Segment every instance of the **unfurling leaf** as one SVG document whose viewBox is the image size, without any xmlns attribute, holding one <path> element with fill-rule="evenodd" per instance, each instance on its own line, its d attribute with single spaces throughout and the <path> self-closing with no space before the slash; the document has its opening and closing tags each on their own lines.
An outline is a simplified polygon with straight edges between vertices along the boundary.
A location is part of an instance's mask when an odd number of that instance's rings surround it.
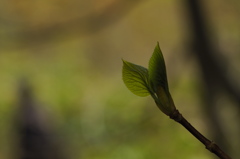
<svg viewBox="0 0 240 159">
<path fill-rule="evenodd" d="M 158 43 L 154 50 L 153 54 L 149 62 L 149 68 L 147 69 L 143 67 L 123 60 L 123 67 L 122 72 L 123 80 L 128 89 L 133 93 L 137 95 L 142 97 L 146 96 L 150 94 L 152 96 L 160 110 L 167 115 L 170 116 L 176 109 L 174 104 L 170 93 L 168 88 L 168 84 L 164 59 Z"/>
<path fill-rule="evenodd" d="M 141 66 L 128 62 L 123 60 L 123 64 L 122 75 L 123 80 L 125 84 L 130 91 L 136 95 L 143 97 L 149 95 L 150 93 L 149 83 L 148 78 L 148 70 L 145 68 Z"/>
<path fill-rule="evenodd" d="M 149 61 L 149 78 L 151 82 L 151 84 L 153 88 L 156 93 L 158 92 L 157 88 L 160 87 L 161 87 L 166 91 L 168 91 L 168 83 L 167 79 L 165 63 L 164 58 L 160 49 L 159 44 L 158 42 L 157 45 L 154 50 L 153 54 L 150 60 Z"/>
<path fill-rule="evenodd" d="M 168 115 L 170 114 L 176 109 L 174 104 L 170 93 L 169 93 L 167 77 L 166 72 L 166 68 L 164 58 L 158 43 L 154 50 L 153 54 L 150 60 L 149 61 L 149 80 L 151 84 L 152 89 L 153 89 L 157 96 L 158 97 L 156 102 L 158 106 L 164 113 Z"/>
</svg>

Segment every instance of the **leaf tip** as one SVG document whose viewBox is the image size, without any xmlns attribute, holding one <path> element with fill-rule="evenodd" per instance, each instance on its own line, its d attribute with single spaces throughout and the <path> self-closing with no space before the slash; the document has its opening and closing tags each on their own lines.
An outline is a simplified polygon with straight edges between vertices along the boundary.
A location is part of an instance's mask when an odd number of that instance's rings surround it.
<svg viewBox="0 0 240 159">
<path fill-rule="evenodd" d="M 156 44 L 155 50 L 157 50 L 157 52 L 161 52 L 160 45 L 158 41 L 157 42 L 157 46 Z"/>
</svg>

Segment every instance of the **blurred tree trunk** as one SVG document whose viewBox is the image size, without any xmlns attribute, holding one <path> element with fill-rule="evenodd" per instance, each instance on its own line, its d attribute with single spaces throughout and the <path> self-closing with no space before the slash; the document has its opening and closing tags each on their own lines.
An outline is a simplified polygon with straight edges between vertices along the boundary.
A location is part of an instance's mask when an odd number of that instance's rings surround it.
<svg viewBox="0 0 240 159">
<path fill-rule="evenodd" d="M 60 146 L 56 144 L 56 139 L 54 135 L 50 129 L 48 124 L 44 118 L 46 114 L 41 114 L 39 110 L 40 109 L 36 103 L 33 98 L 33 94 L 29 85 L 25 81 L 20 83 L 19 94 L 19 99 L 18 110 L 15 124 L 16 136 L 17 140 L 19 141 L 16 148 L 19 153 L 14 157 L 17 159 L 64 159 Z"/>
<path fill-rule="evenodd" d="M 205 115 L 208 119 L 207 120 L 210 127 L 215 140 L 226 152 L 230 152 L 230 142 L 227 137 L 229 135 L 225 133 L 224 129 L 225 129 L 218 111 L 218 106 L 216 102 L 219 97 L 219 91 L 222 91 L 227 94 L 238 103 L 238 108 L 240 108 L 240 96 L 239 91 L 234 87 L 229 78 L 225 76 L 224 64 L 220 65 L 219 60 L 219 56 L 215 58 L 215 55 L 219 55 L 219 52 L 210 41 L 211 32 L 210 32 L 207 24 L 207 18 L 203 9 L 202 2 L 195 0 L 185 0 L 184 4 L 186 8 L 189 21 L 191 39 L 193 48 L 192 52 L 194 53 L 197 60 L 200 66 L 202 73 L 202 77 L 204 86 L 204 90 L 203 94 L 204 100 L 203 107 Z"/>
</svg>

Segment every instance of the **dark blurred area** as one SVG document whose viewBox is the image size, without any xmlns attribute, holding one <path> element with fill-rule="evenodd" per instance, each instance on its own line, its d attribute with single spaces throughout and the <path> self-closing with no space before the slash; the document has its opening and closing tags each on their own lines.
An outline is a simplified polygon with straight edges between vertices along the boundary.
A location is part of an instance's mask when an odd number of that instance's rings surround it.
<svg viewBox="0 0 240 159">
<path fill-rule="evenodd" d="M 31 86 L 26 80 L 22 79 L 19 84 L 19 100 L 17 112 L 15 120 L 16 123 L 13 125 L 15 129 L 15 137 L 17 141 L 15 147 L 17 152 L 15 158 L 20 159 L 64 159 L 64 150 L 60 148 L 62 143 L 57 145 L 57 138 L 52 129 L 53 127 L 48 113 L 40 110 L 41 106 L 35 101 Z"/>
<path fill-rule="evenodd" d="M 158 158 L 169 158 L 176 159 L 189 158 L 208 159 L 216 157 L 205 149 L 192 135 L 179 125 L 166 118 L 157 108 L 151 98 L 140 98 L 131 94 L 124 85 L 121 79 L 121 58 L 147 67 L 148 61 L 158 40 L 165 58 L 170 89 L 177 108 L 198 130 L 218 144 L 235 159 L 239 156 L 240 140 L 239 136 L 240 90 L 239 79 L 240 43 L 240 2 L 233 0 L 229 1 L 171 0 L 167 1 L 115 0 L 91 1 L 57 0 L 30 1 L 2 0 L 0 4 L 0 106 L 0 158 L 13 159 L 64 159 L 68 158 L 77 159 L 83 158 L 88 159 L 129 158 L 133 159 Z"/>
</svg>

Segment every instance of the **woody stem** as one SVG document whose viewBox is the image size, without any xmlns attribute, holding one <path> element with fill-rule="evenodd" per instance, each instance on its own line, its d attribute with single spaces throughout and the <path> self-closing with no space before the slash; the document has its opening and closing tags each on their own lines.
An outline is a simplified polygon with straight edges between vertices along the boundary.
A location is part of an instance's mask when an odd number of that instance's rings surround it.
<svg viewBox="0 0 240 159">
<path fill-rule="evenodd" d="M 202 143 L 205 145 L 208 150 L 216 155 L 221 159 L 231 159 L 231 157 L 230 157 L 222 150 L 221 149 L 217 144 L 212 141 L 211 141 L 204 136 L 189 123 L 182 115 L 178 110 L 176 110 L 171 114 L 170 113 L 169 117 L 179 123 L 184 127 L 194 136 Z"/>
</svg>

